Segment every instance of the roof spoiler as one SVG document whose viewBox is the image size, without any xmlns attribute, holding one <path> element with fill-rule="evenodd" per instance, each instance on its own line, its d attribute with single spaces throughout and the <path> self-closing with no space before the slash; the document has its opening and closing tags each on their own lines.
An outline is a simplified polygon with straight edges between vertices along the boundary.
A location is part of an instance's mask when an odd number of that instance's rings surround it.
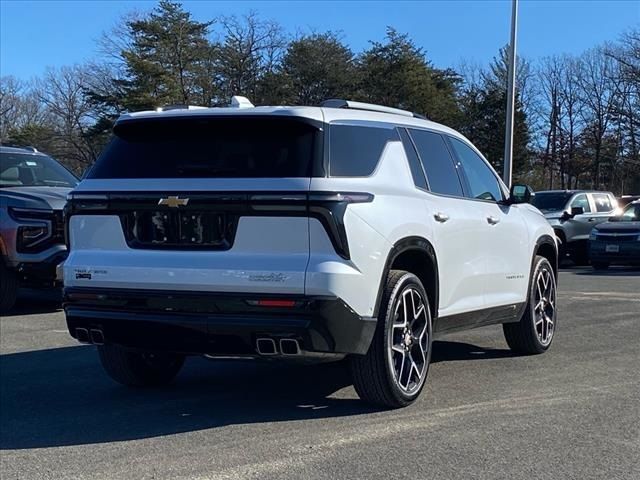
<svg viewBox="0 0 640 480">
<path fill-rule="evenodd" d="M 204 109 L 208 107 L 180 104 L 171 104 L 173 105 L 168 105 L 155 108 L 157 112 L 160 112 L 176 110 L 191 110 Z"/>
</svg>

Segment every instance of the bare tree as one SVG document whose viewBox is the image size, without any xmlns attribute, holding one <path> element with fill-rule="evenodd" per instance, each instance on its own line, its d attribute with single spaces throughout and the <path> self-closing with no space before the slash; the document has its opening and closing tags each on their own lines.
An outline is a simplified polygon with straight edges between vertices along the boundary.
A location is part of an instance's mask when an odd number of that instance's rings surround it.
<svg viewBox="0 0 640 480">
<path fill-rule="evenodd" d="M 616 65 L 614 60 L 605 54 L 604 48 L 599 47 L 585 52 L 579 59 L 579 73 L 577 80 L 580 87 L 581 101 L 583 105 L 582 116 L 586 126 L 585 136 L 588 140 L 589 146 L 593 153 L 593 159 L 591 175 L 591 188 L 600 188 L 602 180 L 602 159 L 604 138 L 613 120 L 619 79 L 615 73 Z"/>
<path fill-rule="evenodd" d="M 91 164 L 95 159 L 98 153 L 88 138 L 87 132 L 93 123 L 92 107 L 85 96 L 85 89 L 88 82 L 88 75 L 85 67 L 76 66 L 57 69 L 48 69 L 43 79 L 36 83 L 35 90 L 39 99 L 51 116 L 58 147 L 57 154 L 67 158 L 72 167 L 79 167 Z"/>
<path fill-rule="evenodd" d="M 266 74 L 274 72 L 287 46 L 287 40 L 280 25 L 276 22 L 260 20 L 254 11 L 243 17 L 222 17 L 219 21 L 224 37 L 220 50 L 219 69 L 221 76 L 221 89 L 223 98 L 236 94 L 247 95 L 253 97 L 257 97 L 260 81 Z"/>
</svg>

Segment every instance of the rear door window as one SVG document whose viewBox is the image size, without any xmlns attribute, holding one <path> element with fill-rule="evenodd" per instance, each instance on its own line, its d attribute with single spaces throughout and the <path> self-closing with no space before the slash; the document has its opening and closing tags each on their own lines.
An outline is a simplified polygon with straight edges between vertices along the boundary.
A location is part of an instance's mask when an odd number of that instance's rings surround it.
<svg viewBox="0 0 640 480">
<path fill-rule="evenodd" d="M 427 176 L 430 191 L 440 194 L 463 197 L 463 192 L 462 187 L 456 167 L 447 147 L 444 138 L 439 134 L 422 130 L 410 129 L 409 132 L 415 144 L 422 164 Z"/>
<path fill-rule="evenodd" d="M 399 140 L 396 130 L 392 127 L 379 127 L 339 124 L 331 124 L 329 137 L 330 141 L 329 168 L 331 177 L 363 177 L 371 175 L 377 166 L 387 142 Z"/>
<path fill-rule="evenodd" d="M 601 213 L 610 212 L 614 209 L 609 195 L 605 194 L 593 194 L 593 199 L 596 207 L 596 211 Z"/>
<path fill-rule="evenodd" d="M 193 117 L 134 120 L 120 122 L 114 129 L 114 136 L 86 177 L 92 179 L 115 178 L 247 178 L 310 177 L 319 156 L 315 147 L 319 130 L 314 126 L 295 119 L 267 117 Z"/>
</svg>

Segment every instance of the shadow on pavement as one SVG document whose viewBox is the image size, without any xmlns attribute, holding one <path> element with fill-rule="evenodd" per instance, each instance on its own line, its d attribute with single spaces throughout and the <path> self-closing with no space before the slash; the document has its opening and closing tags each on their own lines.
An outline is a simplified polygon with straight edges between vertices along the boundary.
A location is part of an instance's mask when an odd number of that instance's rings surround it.
<svg viewBox="0 0 640 480">
<path fill-rule="evenodd" d="M 612 266 L 605 270 L 596 270 L 589 266 L 590 267 L 583 267 L 572 269 L 573 273 L 583 276 L 604 277 L 636 277 L 640 276 L 640 267 Z"/>
<path fill-rule="evenodd" d="M 349 398 L 328 398 L 331 394 L 351 383 L 344 364 L 296 365 L 237 360 L 212 362 L 202 358 L 190 358 L 173 385 L 162 389 L 130 389 L 113 383 L 102 370 L 95 349 L 88 345 L 4 355 L 0 357 L 0 450 L 34 448 L 109 442 L 153 437 L 235 424 L 297 420 L 302 419 L 356 415 L 376 411 L 371 407 L 361 402 L 353 395 Z"/>
<path fill-rule="evenodd" d="M 147 438 L 218 427 L 226 425 L 360 415 L 380 411 L 356 399 L 355 392 L 339 399 L 330 395 L 352 384 L 344 362 L 315 365 L 300 365 L 242 360 L 219 360 L 215 362 L 196 357 L 188 359 L 183 370 L 173 385 L 160 389 L 130 389 L 112 382 L 101 369 L 94 346 L 77 346 L 4 355 L 0 356 L 0 450 L 36 448 L 109 442 Z M 511 357 L 509 350 L 489 350 L 463 343 L 434 342 L 433 362 Z"/>
<path fill-rule="evenodd" d="M 439 341 L 435 341 L 433 345 L 432 356 L 432 363 L 447 361 L 475 360 L 509 358 L 520 355 L 513 352 L 509 349 L 486 349 L 475 345 L 459 342 Z"/>
</svg>

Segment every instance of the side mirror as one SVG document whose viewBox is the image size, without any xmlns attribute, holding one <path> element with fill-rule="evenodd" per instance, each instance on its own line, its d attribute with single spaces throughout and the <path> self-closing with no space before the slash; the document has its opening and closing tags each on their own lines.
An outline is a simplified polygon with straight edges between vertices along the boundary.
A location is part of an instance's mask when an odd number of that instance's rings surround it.
<svg viewBox="0 0 640 480">
<path fill-rule="evenodd" d="M 571 207 L 570 213 L 571 217 L 575 217 L 575 216 L 584 214 L 584 208 L 579 206 L 575 207 Z"/>
<path fill-rule="evenodd" d="M 564 211 L 561 217 L 561 220 L 566 221 L 572 219 L 577 215 L 581 215 L 585 212 L 583 207 L 571 207 L 570 211 Z"/>
<path fill-rule="evenodd" d="M 515 184 L 511 186 L 510 193 L 509 204 L 515 204 L 530 203 L 535 196 L 535 194 L 533 190 L 530 186 L 522 184 Z"/>
</svg>

